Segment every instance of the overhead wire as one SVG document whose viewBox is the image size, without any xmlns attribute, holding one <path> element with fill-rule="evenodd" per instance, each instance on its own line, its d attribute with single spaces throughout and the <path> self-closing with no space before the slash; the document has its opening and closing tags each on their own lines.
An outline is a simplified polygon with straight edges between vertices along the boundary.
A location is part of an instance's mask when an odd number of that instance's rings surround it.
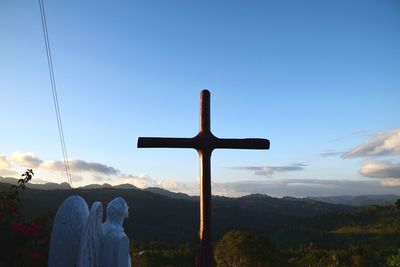
<svg viewBox="0 0 400 267">
<path fill-rule="evenodd" d="M 45 43 L 47 60 L 52 91 L 53 101 L 57 119 L 57 123 L 62 152 L 67 179 L 72 189 L 72 180 L 69 163 L 68 158 L 67 150 L 65 141 L 63 129 L 61 115 L 58 98 L 55 78 L 53 65 L 51 53 L 50 44 L 48 35 L 47 24 L 44 7 L 43 0 L 39 0 L 39 4 L 40 8 L 41 18 L 43 33 Z"/>
</svg>

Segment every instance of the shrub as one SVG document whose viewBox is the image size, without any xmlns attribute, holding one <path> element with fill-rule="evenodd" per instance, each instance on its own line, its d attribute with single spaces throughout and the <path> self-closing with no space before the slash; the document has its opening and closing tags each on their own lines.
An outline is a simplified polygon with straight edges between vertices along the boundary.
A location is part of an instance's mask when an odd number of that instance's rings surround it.
<svg viewBox="0 0 400 267">
<path fill-rule="evenodd" d="M 13 185 L 9 190 L 0 192 L 0 267 L 18 267 L 22 266 L 31 267 L 47 266 L 47 257 L 49 240 L 50 226 L 50 218 L 46 217 L 40 217 L 31 222 L 24 221 L 21 215 L 20 210 L 22 206 L 19 196 L 20 191 L 25 189 L 26 184 L 31 180 L 34 174 L 32 170 L 28 169 L 18 181 L 17 185 Z"/>
</svg>

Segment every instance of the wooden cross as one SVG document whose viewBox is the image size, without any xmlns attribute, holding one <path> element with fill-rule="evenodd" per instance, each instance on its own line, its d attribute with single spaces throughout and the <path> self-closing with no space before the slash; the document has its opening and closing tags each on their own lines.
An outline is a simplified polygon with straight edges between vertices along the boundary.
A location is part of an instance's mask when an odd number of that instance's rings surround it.
<svg viewBox="0 0 400 267">
<path fill-rule="evenodd" d="M 270 143 L 268 139 L 228 139 L 215 137 L 212 133 L 210 127 L 210 92 L 207 90 L 202 90 L 200 96 L 200 131 L 195 137 L 189 138 L 169 138 L 147 137 L 139 137 L 137 146 L 140 148 L 192 148 L 198 151 L 200 162 L 200 229 L 199 231 L 200 245 L 197 265 L 201 267 L 209 267 L 213 266 L 213 261 L 211 241 L 211 154 L 214 149 L 269 149 Z"/>
</svg>

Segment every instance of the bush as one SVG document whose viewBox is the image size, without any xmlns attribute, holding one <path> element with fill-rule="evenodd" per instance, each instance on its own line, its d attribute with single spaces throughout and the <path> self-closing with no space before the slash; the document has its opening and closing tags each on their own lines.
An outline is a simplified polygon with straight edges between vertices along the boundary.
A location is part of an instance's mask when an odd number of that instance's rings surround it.
<svg viewBox="0 0 400 267">
<path fill-rule="evenodd" d="M 18 181 L 18 185 L 13 185 L 9 190 L 0 192 L 0 267 L 32 267 L 47 266 L 47 258 L 49 241 L 50 225 L 50 218 L 46 217 L 38 218 L 32 222 L 25 222 L 20 214 L 20 210 L 22 206 L 20 202 L 19 195 L 20 190 L 24 190 L 26 185 L 31 179 L 34 174 L 32 170 L 28 169 Z"/>
<path fill-rule="evenodd" d="M 397 209 L 400 209 L 400 199 L 397 199 L 396 203 L 395 201 L 395 207 L 396 205 Z"/>
<path fill-rule="evenodd" d="M 280 252 L 277 249 L 273 243 L 271 242 L 263 235 L 245 231 L 234 230 L 225 234 L 221 240 L 217 244 L 214 251 L 214 255 L 217 266 L 222 267 L 260 267 L 279 266 L 283 266 Z"/>
<path fill-rule="evenodd" d="M 387 262 L 387 266 L 390 267 L 400 267 L 400 249 L 398 249 L 397 254 L 395 254 L 390 257 Z"/>
</svg>

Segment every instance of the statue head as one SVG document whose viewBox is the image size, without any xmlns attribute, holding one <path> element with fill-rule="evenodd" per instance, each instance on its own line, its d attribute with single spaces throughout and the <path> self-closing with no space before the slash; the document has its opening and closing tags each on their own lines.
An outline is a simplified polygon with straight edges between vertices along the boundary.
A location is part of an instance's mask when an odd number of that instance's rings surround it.
<svg viewBox="0 0 400 267">
<path fill-rule="evenodd" d="M 127 204 L 123 198 L 121 197 L 117 197 L 108 203 L 106 211 L 107 219 L 110 223 L 117 224 L 122 224 L 123 220 L 128 217 L 129 212 L 129 208 Z"/>
</svg>

